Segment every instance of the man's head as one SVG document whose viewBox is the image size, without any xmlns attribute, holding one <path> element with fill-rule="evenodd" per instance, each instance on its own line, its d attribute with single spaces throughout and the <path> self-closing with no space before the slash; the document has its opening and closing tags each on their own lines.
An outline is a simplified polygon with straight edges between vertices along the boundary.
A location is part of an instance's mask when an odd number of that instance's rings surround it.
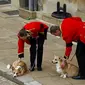
<svg viewBox="0 0 85 85">
<path fill-rule="evenodd" d="M 29 32 L 24 29 L 21 29 L 19 32 L 19 34 L 20 38 L 24 40 L 31 36 L 30 30 Z"/>
<path fill-rule="evenodd" d="M 61 36 L 61 31 L 59 26 L 51 26 L 50 29 L 50 33 L 56 36 Z"/>
</svg>

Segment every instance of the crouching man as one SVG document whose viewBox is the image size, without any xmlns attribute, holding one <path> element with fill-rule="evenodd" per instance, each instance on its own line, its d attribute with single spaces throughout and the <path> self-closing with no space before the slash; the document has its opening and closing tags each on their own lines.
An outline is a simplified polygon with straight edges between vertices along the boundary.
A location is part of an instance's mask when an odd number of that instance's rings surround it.
<svg viewBox="0 0 85 85">
<path fill-rule="evenodd" d="M 72 50 L 72 41 L 76 41 L 77 42 L 76 55 L 79 67 L 79 72 L 77 76 L 71 77 L 74 79 L 85 79 L 85 22 L 82 22 L 81 18 L 79 17 L 69 17 L 71 18 L 67 18 L 62 21 L 61 28 L 58 26 L 52 26 L 50 29 L 51 34 L 55 35 L 56 36 L 62 36 L 63 40 L 66 42 L 66 46 L 64 58 L 65 60 L 69 58 L 70 54 Z M 63 68 L 65 65 L 65 61 L 62 63 Z"/>
<path fill-rule="evenodd" d="M 43 52 L 43 48 L 44 42 L 47 38 L 47 34 L 48 26 L 45 24 L 41 22 L 34 21 L 29 23 L 28 23 L 19 31 L 18 36 L 18 57 L 20 58 L 24 58 L 24 43 L 27 42 L 25 43 L 30 44 L 30 71 L 34 71 L 35 69 L 34 70 L 35 64 L 35 59 L 37 54 L 37 69 L 38 71 L 42 71 L 42 64 Z"/>
</svg>

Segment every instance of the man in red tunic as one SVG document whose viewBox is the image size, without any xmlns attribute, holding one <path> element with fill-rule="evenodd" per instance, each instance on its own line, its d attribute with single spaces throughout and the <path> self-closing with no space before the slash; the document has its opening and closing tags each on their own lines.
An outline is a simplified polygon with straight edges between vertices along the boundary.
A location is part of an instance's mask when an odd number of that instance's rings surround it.
<svg viewBox="0 0 85 85">
<path fill-rule="evenodd" d="M 45 39 L 47 39 L 47 34 L 48 26 L 45 24 L 41 22 L 35 21 L 32 22 L 28 23 L 19 31 L 18 36 L 18 57 L 20 58 L 24 58 L 24 42 L 26 42 L 26 43 L 31 45 L 30 48 L 30 71 L 34 71 L 35 63 L 35 59 L 37 54 L 37 69 L 38 71 L 42 71 L 42 63 L 43 51 L 43 47 Z"/>
<path fill-rule="evenodd" d="M 62 21 L 61 28 L 58 26 L 52 26 L 50 29 L 51 34 L 55 35 L 56 36 L 61 36 L 62 33 L 62 37 L 63 39 L 66 43 L 66 47 L 65 52 L 64 59 L 68 59 L 72 50 L 72 41 L 76 41 L 77 42 L 76 55 L 79 67 L 79 72 L 78 76 L 73 77 L 73 79 L 85 79 L 85 22 L 82 22 L 81 18 L 79 17 L 69 17 L 71 18 L 67 18 Z M 65 64 L 64 62 L 62 66 L 65 66 Z"/>
</svg>

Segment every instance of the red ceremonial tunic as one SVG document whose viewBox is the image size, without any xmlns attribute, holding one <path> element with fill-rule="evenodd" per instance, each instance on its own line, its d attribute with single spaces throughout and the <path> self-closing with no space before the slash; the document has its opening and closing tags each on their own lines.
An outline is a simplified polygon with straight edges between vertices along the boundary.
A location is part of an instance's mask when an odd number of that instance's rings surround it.
<svg viewBox="0 0 85 85">
<path fill-rule="evenodd" d="M 82 22 L 81 18 L 77 17 L 73 17 L 65 19 L 64 19 L 61 25 L 62 37 L 64 41 L 65 39 L 66 44 L 71 43 L 73 42 L 71 41 L 78 41 L 79 40 L 83 42 L 84 44 L 85 42 L 85 23 L 83 22 Z M 70 47 L 66 47 L 65 53 L 66 54 L 64 55 L 69 57 L 70 54 L 72 49 L 72 46 L 68 46 Z"/>
<path fill-rule="evenodd" d="M 44 35 L 44 30 L 49 28 L 48 27 L 48 26 L 41 22 L 38 22 L 34 21 L 36 22 L 31 22 L 26 24 L 23 28 L 24 29 L 27 31 L 31 31 L 32 33 L 32 37 L 36 38 L 38 35 L 38 33 L 43 33 Z M 25 41 L 28 45 L 29 44 L 31 43 L 27 40 L 24 40 L 20 39 L 20 38 L 18 34 L 18 54 L 20 54 L 24 53 L 24 43 Z"/>
</svg>

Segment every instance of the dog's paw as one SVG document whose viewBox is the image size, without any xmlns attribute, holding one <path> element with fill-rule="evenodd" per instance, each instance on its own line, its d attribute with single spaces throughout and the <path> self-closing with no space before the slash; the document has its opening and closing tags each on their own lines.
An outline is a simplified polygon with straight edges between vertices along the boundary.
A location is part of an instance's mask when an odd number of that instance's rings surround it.
<svg viewBox="0 0 85 85">
<path fill-rule="evenodd" d="M 66 78 L 68 76 L 65 74 L 64 73 L 63 78 Z"/>
<path fill-rule="evenodd" d="M 60 75 L 60 77 L 63 77 L 63 75 Z"/>
<path fill-rule="evenodd" d="M 10 69 L 11 67 L 11 65 L 9 63 L 7 66 L 7 69 Z"/>
</svg>

